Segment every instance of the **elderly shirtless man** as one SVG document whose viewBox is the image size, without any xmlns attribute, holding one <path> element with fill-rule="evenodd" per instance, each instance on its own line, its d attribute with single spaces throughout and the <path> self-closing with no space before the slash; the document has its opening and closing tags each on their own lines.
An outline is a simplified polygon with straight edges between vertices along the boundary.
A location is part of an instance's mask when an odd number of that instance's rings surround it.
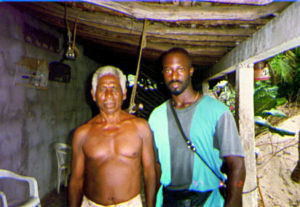
<svg viewBox="0 0 300 207">
<path fill-rule="evenodd" d="M 126 78 L 119 69 L 112 66 L 105 66 L 99 68 L 93 76 L 91 93 L 94 100 L 100 109 L 100 113 L 86 123 L 78 127 L 74 134 L 72 146 L 72 170 L 69 187 L 69 206 L 73 207 L 84 206 L 82 207 L 107 206 L 113 206 L 124 207 L 122 206 L 142 207 L 142 203 L 140 194 L 141 188 L 141 171 L 143 168 L 143 173 L 145 188 L 145 195 L 147 207 L 154 207 L 155 199 L 155 162 L 152 137 L 152 134 L 146 121 L 133 115 L 127 113 L 121 109 L 122 103 L 126 96 Z"/>
</svg>

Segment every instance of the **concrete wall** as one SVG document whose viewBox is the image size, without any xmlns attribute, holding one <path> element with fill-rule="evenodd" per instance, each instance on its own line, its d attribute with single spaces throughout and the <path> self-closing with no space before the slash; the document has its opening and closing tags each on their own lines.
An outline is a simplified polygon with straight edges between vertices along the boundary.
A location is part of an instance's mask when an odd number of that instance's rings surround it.
<svg viewBox="0 0 300 207">
<path fill-rule="evenodd" d="M 57 168 L 55 154 L 53 148 L 53 143 L 58 142 L 71 142 L 69 135 L 74 128 L 88 119 L 92 116 L 91 107 L 87 104 L 86 95 L 86 85 L 87 77 L 100 65 L 83 55 L 82 46 L 78 46 L 81 51 L 81 57 L 75 61 L 66 61 L 71 67 L 71 79 L 70 83 L 65 83 L 49 81 L 47 90 L 41 90 L 33 88 L 15 85 L 13 81 L 16 69 L 16 64 L 22 56 L 32 57 L 42 59 L 46 59 L 48 62 L 61 60 L 62 55 L 32 45 L 24 42 L 22 26 L 26 23 L 60 38 L 62 43 L 62 34 L 55 31 L 46 25 L 27 15 L 17 10 L 5 3 L 1 3 L 0 6 L 0 168 L 8 169 L 16 172 L 22 174 L 35 177 L 38 181 L 40 196 L 42 198 L 47 193 L 56 187 Z M 10 187 L 14 194 L 18 194 L 18 189 Z M 0 183 L 0 189 L 3 187 Z"/>
</svg>

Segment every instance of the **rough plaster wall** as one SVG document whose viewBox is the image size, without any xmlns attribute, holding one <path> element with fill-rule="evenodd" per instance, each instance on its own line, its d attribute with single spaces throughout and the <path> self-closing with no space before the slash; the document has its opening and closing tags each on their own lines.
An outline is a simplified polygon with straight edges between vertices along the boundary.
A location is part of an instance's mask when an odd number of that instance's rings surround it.
<svg viewBox="0 0 300 207">
<path fill-rule="evenodd" d="M 21 86 L 17 86 L 13 84 L 15 72 L 15 63 L 23 56 L 33 57 L 41 59 L 46 59 L 48 62 L 61 60 L 62 55 L 51 52 L 28 44 L 23 41 L 22 24 L 28 22 L 38 28 L 62 38 L 62 34 L 57 33 L 50 28 L 31 17 L 21 13 L 17 10 L 2 2 L 0 5 L 0 168 L 8 169 L 16 172 L 22 174 L 35 177 L 38 181 L 40 197 L 42 198 L 45 194 L 52 190 L 56 187 L 57 168 L 55 154 L 53 150 L 53 143 L 58 141 L 71 143 L 70 133 L 74 128 L 88 119 L 92 116 L 91 107 L 87 104 L 86 91 L 86 82 L 88 77 L 99 65 L 95 62 L 81 55 L 79 59 L 75 61 L 66 61 L 71 67 L 71 83 L 65 83 L 49 81 L 47 90 L 40 90 L 33 88 Z M 18 190 L 12 187 L 8 190 L 18 195 Z M 0 189 L 3 187 L 0 182 Z M 78 47 L 82 52 L 82 47 Z"/>
</svg>

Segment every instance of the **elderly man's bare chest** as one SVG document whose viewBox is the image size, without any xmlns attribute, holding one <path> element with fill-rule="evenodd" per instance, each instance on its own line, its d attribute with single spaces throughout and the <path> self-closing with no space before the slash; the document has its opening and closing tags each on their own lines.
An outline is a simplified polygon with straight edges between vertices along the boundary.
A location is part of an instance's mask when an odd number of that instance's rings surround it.
<svg viewBox="0 0 300 207">
<path fill-rule="evenodd" d="M 137 130 L 134 126 L 128 125 L 123 126 L 109 127 L 108 128 L 102 127 L 94 127 L 89 133 L 89 135 L 84 145 L 85 152 L 88 159 L 105 159 L 124 158 L 133 159 L 140 156 L 142 147 L 142 141 L 138 134 Z"/>
</svg>

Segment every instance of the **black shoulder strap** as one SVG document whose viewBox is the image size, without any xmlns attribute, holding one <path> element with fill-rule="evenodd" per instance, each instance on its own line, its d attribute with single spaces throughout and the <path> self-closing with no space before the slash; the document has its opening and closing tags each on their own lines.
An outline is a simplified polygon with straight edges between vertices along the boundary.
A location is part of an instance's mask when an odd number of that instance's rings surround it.
<svg viewBox="0 0 300 207">
<path fill-rule="evenodd" d="M 197 154 L 198 156 L 202 161 L 213 173 L 216 177 L 222 181 L 223 181 L 216 173 L 208 164 L 201 156 L 197 151 L 194 145 L 191 141 L 192 140 L 188 139 L 183 130 L 177 115 L 172 103 L 172 100 L 170 100 L 169 103 L 171 110 L 177 125 L 181 134 L 187 145 L 187 147 Z"/>
</svg>

